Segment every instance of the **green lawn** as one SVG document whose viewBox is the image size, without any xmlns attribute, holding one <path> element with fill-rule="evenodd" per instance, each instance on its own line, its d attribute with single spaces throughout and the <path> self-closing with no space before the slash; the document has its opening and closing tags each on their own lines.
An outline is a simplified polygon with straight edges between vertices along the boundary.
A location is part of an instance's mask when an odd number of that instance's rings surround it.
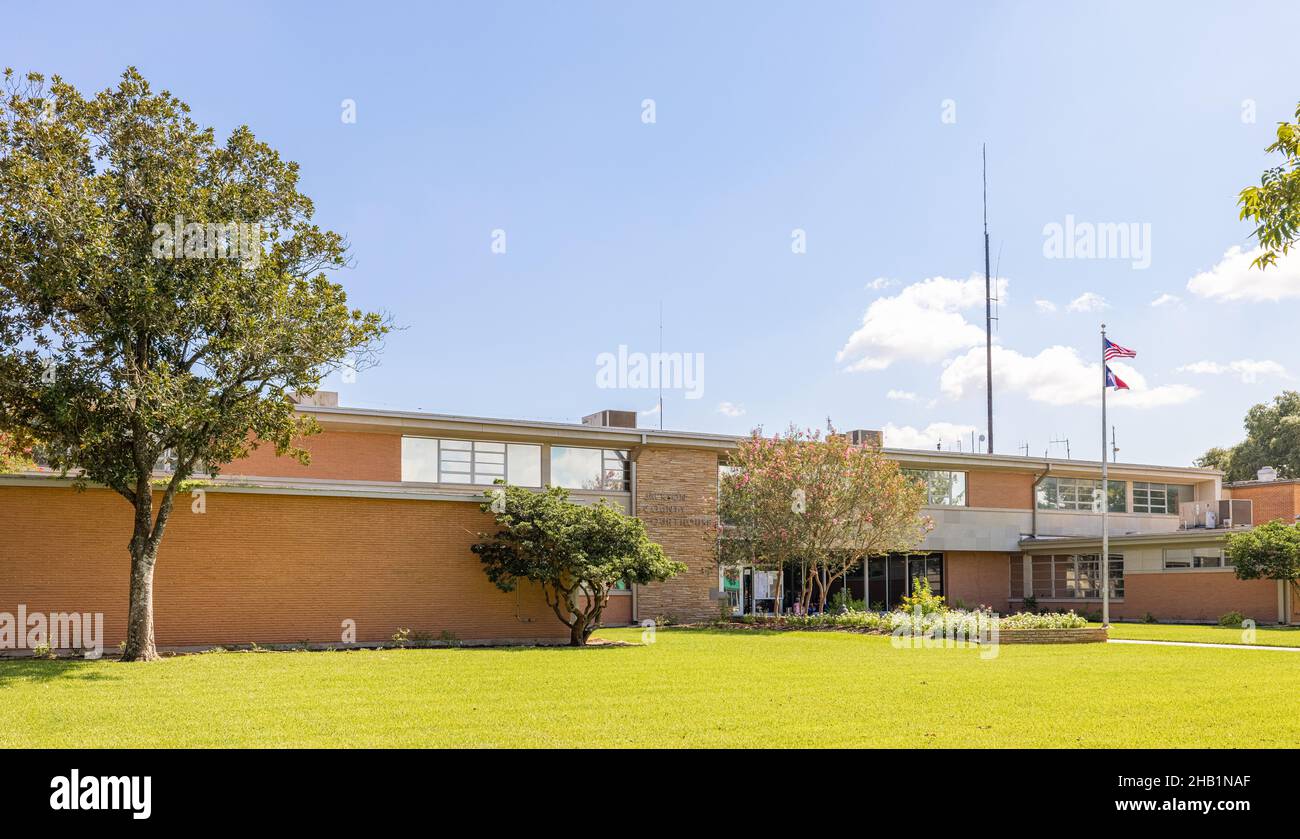
<svg viewBox="0 0 1300 839">
<path fill-rule="evenodd" d="M 1290 627 L 1256 628 L 1254 640 L 1246 640 L 1242 629 L 1212 626 L 1116 623 L 1112 625 L 1109 637 L 1119 639 L 1152 640 L 1231 644 L 1249 644 L 1268 646 L 1300 647 L 1300 627 Z"/>
<path fill-rule="evenodd" d="M 137 666 L 110 662 L 0 662 L 0 702 L 5 710 L 0 747 L 285 746 L 1040 746 L 1131 747 L 1136 746 L 1289 747 L 1300 741 L 1300 656 L 1264 651 L 1113 645 L 1005 646 L 996 659 L 982 660 L 975 649 L 894 650 L 888 638 L 841 633 L 780 633 L 661 630 L 654 645 L 581 649 L 480 649 L 204 654 Z M 635 641 L 639 630 L 606 630 L 602 637 Z"/>
</svg>

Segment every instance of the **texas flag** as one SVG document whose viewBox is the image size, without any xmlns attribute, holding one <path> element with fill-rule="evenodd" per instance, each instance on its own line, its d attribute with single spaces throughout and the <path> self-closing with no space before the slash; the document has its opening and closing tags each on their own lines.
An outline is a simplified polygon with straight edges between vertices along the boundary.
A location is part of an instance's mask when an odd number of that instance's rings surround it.
<svg viewBox="0 0 1300 839">
<path fill-rule="evenodd" d="M 1105 371 L 1106 375 L 1106 387 L 1113 387 L 1117 390 L 1122 389 L 1129 389 L 1129 386 L 1121 379 L 1106 365 Z"/>
</svg>

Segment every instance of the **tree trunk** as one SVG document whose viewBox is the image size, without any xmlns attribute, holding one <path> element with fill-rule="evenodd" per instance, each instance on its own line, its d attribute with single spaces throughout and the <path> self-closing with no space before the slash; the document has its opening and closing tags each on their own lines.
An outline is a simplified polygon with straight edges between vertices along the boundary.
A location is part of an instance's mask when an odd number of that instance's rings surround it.
<svg viewBox="0 0 1300 839">
<path fill-rule="evenodd" d="M 165 491 L 155 522 L 153 515 L 153 494 L 149 478 L 146 473 L 138 481 L 134 499 L 135 513 L 134 529 L 129 548 L 131 556 L 131 570 L 126 640 L 121 661 L 153 661 L 159 658 L 155 644 L 152 592 L 153 578 L 158 548 L 172 508 L 176 481 Z"/>
<path fill-rule="evenodd" d="M 153 578 L 156 553 L 143 550 L 137 553 L 133 539 L 126 644 L 122 657 L 122 661 L 153 661 L 159 658 L 155 644 L 152 592 Z"/>
<path fill-rule="evenodd" d="M 584 617 L 580 615 L 575 615 L 574 619 L 570 626 L 571 631 L 570 646 L 577 647 L 585 646 L 589 634 L 586 630 L 586 622 Z"/>
</svg>

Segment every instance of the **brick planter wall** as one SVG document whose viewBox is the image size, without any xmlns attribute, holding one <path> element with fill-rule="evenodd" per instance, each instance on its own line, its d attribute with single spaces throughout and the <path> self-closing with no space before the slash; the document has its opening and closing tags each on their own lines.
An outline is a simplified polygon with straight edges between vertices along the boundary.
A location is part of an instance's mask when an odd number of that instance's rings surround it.
<svg viewBox="0 0 1300 839">
<path fill-rule="evenodd" d="M 1107 641 L 1108 636 L 1106 628 L 1094 628 L 1068 629 L 1001 629 L 997 641 L 1002 644 L 1062 644 L 1085 643 L 1103 643 Z"/>
</svg>

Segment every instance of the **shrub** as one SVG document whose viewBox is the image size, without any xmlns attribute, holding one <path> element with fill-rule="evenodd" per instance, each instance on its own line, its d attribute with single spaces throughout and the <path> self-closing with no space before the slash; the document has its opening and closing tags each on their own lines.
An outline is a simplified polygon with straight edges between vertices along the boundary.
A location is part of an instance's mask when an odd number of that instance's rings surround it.
<svg viewBox="0 0 1300 839">
<path fill-rule="evenodd" d="M 846 589 L 840 589 L 831 599 L 828 604 L 828 611 L 833 613 L 852 612 L 866 612 L 866 605 L 864 600 L 853 599 L 850 592 Z"/>
<path fill-rule="evenodd" d="M 911 595 L 902 597 L 901 610 L 909 613 L 913 613 L 919 610 L 920 614 L 925 615 L 939 614 L 948 610 L 944 602 L 943 596 L 933 594 L 927 578 L 918 576 L 913 579 L 913 591 Z"/>
<path fill-rule="evenodd" d="M 408 628 L 403 628 L 399 627 L 397 631 L 391 636 L 392 641 L 400 647 L 405 647 L 411 640 L 411 630 Z"/>
<path fill-rule="evenodd" d="M 1038 608 L 1038 603 L 1036 597 L 1032 596 L 1026 596 L 1023 601 L 1023 609 L 1027 612 L 1037 612 Z"/>
<path fill-rule="evenodd" d="M 1148 611 L 1143 618 L 1143 623 L 1149 624 L 1153 624 L 1158 623 L 1157 618 L 1152 613 Z"/>
<path fill-rule="evenodd" d="M 1219 618 L 1218 625 L 1225 627 L 1240 628 L 1245 620 L 1245 616 L 1239 611 L 1230 611 Z"/>
<path fill-rule="evenodd" d="M 1085 612 L 1083 616 L 1087 621 L 1094 623 L 1100 623 L 1103 617 L 1101 611 L 1092 611 L 1088 612 Z"/>
<path fill-rule="evenodd" d="M 453 632 L 449 630 L 443 630 L 440 634 L 438 640 L 449 646 L 459 646 L 460 641 L 457 635 Z"/>
<path fill-rule="evenodd" d="M 41 643 L 32 648 L 33 657 L 40 659 L 52 659 L 56 658 L 49 643 Z"/>
</svg>

